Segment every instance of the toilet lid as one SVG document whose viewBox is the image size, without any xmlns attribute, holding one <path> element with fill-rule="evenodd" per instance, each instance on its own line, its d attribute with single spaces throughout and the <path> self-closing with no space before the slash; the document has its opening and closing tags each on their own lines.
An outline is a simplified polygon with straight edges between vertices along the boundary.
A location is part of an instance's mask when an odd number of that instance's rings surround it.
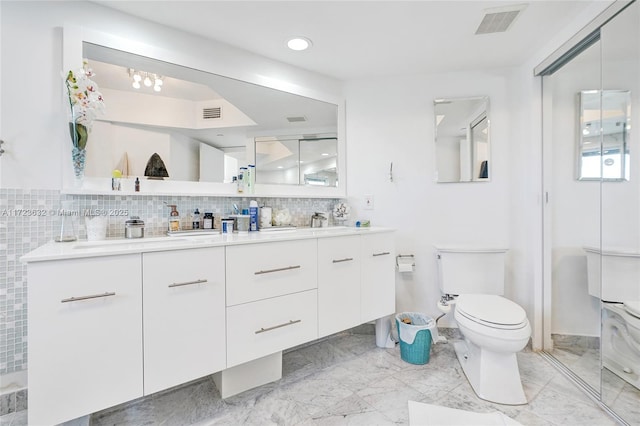
<svg viewBox="0 0 640 426">
<path fill-rule="evenodd" d="M 630 314 L 636 317 L 640 318 L 640 301 L 628 301 L 623 303 L 626 311 Z"/>
<path fill-rule="evenodd" d="M 456 304 L 456 309 L 468 317 L 476 319 L 481 322 L 503 326 L 513 326 L 523 324 L 527 319 L 525 310 L 517 304 L 505 298 L 496 295 L 474 294 L 465 294 L 458 297 Z"/>
</svg>

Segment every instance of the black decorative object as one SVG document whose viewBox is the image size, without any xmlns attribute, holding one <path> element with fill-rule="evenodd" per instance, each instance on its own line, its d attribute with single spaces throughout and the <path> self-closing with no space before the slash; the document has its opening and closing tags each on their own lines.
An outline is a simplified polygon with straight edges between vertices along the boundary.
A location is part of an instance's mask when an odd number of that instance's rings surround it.
<svg viewBox="0 0 640 426">
<path fill-rule="evenodd" d="M 155 152 L 148 161 L 146 166 L 144 175 L 150 179 L 162 179 L 169 176 L 165 165 L 163 161 L 160 156 Z"/>
</svg>

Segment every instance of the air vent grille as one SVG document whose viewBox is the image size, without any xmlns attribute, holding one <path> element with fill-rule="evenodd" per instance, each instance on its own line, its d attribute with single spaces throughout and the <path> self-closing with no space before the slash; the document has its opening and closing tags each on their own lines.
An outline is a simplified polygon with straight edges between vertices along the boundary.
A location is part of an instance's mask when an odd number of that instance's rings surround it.
<svg viewBox="0 0 640 426">
<path fill-rule="evenodd" d="M 205 120 L 216 119 L 220 119 L 222 115 L 222 108 L 220 107 L 211 107 L 209 108 L 203 108 L 202 118 Z"/>
<path fill-rule="evenodd" d="M 517 5 L 515 6 L 509 6 L 484 10 L 485 14 L 475 33 L 476 34 L 487 34 L 507 31 L 511 26 L 520 13 L 527 5 Z"/>
<path fill-rule="evenodd" d="M 285 118 L 287 118 L 288 122 L 292 123 L 297 122 L 306 122 L 307 120 L 305 116 L 289 116 Z"/>
</svg>

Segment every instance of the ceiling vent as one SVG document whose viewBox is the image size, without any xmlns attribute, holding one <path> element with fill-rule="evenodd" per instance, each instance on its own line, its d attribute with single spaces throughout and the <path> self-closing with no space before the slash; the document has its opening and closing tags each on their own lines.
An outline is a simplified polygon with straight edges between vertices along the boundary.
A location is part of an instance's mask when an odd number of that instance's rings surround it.
<svg viewBox="0 0 640 426">
<path fill-rule="evenodd" d="M 210 107 L 208 108 L 203 108 L 202 114 L 202 118 L 205 120 L 217 119 L 221 119 L 221 117 L 222 107 Z"/>
<path fill-rule="evenodd" d="M 291 123 L 302 122 L 306 122 L 307 120 L 305 116 L 290 116 L 286 117 L 287 121 Z"/>
<path fill-rule="evenodd" d="M 524 10 L 527 6 L 525 3 L 520 5 L 516 5 L 487 9 L 483 10 L 485 14 L 475 33 L 476 35 L 503 32 L 507 31 L 511 26 L 522 10 Z"/>
</svg>

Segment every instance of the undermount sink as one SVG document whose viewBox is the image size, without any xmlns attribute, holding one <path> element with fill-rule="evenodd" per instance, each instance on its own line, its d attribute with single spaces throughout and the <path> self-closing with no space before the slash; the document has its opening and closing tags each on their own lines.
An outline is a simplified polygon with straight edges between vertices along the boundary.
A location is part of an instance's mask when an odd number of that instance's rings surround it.
<svg viewBox="0 0 640 426">
<path fill-rule="evenodd" d="M 298 229 L 298 231 L 303 232 L 315 232 L 319 233 L 334 232 L 340 232 L 349 228 L 346 226 L 330 226 L 328 227 L 306 228 Z"/>
<path fill-rule="evenodd" d="M 74 245 L 73 249 L 88 249 L 99 248 L 120 247 L 125 246 L 154 244 L 171 243 L 183 241 L 188 241 L 188 239 L 171 237 L 160 237 L 156 238 L 150 238 L 128 239 L 109 240 L 95 241 L 79 242 Z"/>
</svg>

